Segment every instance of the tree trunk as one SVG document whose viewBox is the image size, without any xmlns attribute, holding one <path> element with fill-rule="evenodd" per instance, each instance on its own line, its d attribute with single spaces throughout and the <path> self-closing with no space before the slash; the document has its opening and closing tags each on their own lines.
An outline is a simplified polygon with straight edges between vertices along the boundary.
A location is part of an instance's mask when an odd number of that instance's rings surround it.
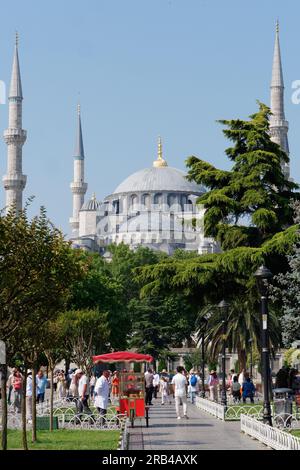
<svg viewBox="0 0 300 470">
<path fill-rule="evenodd" d="M 25 364 L 25 368 L 23 380 L 23 384 L 22 397 L 21 406 L 22 426 L 22 436 L 23 450 L 28 450 L 27 438 L 26 421 L 26 397 L 27 377 L 27 364 Z"/>
<path fill-rule="evenodd" d="M 244 369 L 245 371 L 247 367 L 246 365 L 247 359 L 246 355 L 246 351 L 243 349 L 239 350 L 238 351 L 238 358 L 240 369 L 240 371 Z"/>
<path fill-rule="evenodd" d="M 36 365 L 35 362 L 32 368 L 32 443 L 36 442 L 37 438 L 36 425 Z"/>
<path fill-rule="evenodd" d="M 67 357 L 65 360 L 65 373 L 67 374 L 69 370 L 70 366 L 70 357 Z"/>
<path fill-rule="evenodd" d="M 7 374 L 7 366 L 2 364 L 1 369 L 1 386 L 2 408 L 2 439 L 1 437 L 2 450 L 7 450 L 7 396 L 6 392 Z"/>
<path fill-rule="evenodd" d="M 53 364 L 49 364 L 50 370 L 50 430 L 52 433 L 53 429 L 53 399 L 54 395 L 53 384 L 53 374 L 54 368 Z"/>
</svg>

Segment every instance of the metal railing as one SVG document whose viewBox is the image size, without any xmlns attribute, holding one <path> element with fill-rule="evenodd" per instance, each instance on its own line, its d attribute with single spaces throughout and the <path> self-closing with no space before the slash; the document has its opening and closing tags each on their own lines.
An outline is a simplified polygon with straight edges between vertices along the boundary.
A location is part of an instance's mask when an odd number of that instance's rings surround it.
<svg viewBox="0 0 300 470">
<path fill-rule="evenodd" d="M 225 412 L 226 410 L 224 406 L 218 403 L 204 398 L 198 397 L 196 397 L 196 399 L 195 403 L 198 408 L 211 414 L 219 419 L 224 420 L 225 420 Z"/>
<path fill-rule="evenodd" d="M 275 427 L 272 427 L 252 417 L 242 414 L 240 418 L 241 420 L 241 431 L 253 437 L 266 445 L 271 448 L 277 450 L 300 450 L 300 438 L 296 437 L 289 433 Z M 275 415 L 273 419 L 277 418 Z"/>
</svg>

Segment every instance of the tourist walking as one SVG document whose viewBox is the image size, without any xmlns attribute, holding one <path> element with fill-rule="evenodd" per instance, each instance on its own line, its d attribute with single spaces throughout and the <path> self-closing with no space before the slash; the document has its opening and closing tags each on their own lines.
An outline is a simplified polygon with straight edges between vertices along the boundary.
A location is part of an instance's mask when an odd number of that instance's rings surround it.
<svg viewBox="0 0 300 470">
<path fill-rule="evenodd" d="M 32 424 L 32 398 L 33 388 L 32 371 L 28 369 L 27 372 L 26 392 L 26 410 L 27 420 L 29 424 Z"/>
<path fill-rule="evenodd" d="M 197 389 L 198 383 L 198 379 L 196 373 L 195 375 L 195 371 L 192 369 L 191 369 L 188 381 L 188 391 L 191 401 L 191 402 L 193 405 L 195 400 Z"/>
<path fill-rule="evenodd" d="M 182 366 L 178 366 L 176 375 L 173 377 L 172 382 L 174 392 L 175 402 L 175 407 L 178 420 L 181 419 L 180 412 L 180 402 L 182 402 L 183 408 L 183 417 L 188 419 L 187 412 L 187 388 L 188 382 L 186 377 L 183 372 L 184 372 L 184 368 Z"/>
<path fill-rule="evenodd" d="M 229 375 L 228 385 L 231 387 L 233 383 L 234 379 L 234 377 L 237 377 L 238 380 L 237 372 L 236 374 L 234 370 L 235 369 L 231 369 Z"/>
<path fill-rule="evenodd" d="M 44 374 L 42 370 L 39 370 L 36 376 L 36 380 L 37 394 L 36 403 L 40 403 L 44 402 L 45 392 L 47 384 L 47 378 Z"/>
<path fill-rule="evenodd" d="M 100 377 L 96 381 L 94 393 L 95 393 L 95 399 L 94 403 L 101 417 L 101 424 L 104 424 L 105 420 L 105 416 L 107 413 L 109 394 L 110 389 L 108 380 L 110 375 L 108 370 L 105 370 Z"/>
<path fill-rule="evenodd" d="M 96 380 L 96 378 L 94 374 L 91 375 L 89 386 L 90 384 L 90 393 L 91 399 L 94 399 L 94 392 Z"/>
<path fill-rule="evenodd" d="M 210 399 L 217 402 L 218 400 L 218 394 L 219 380 L 216 371 L 212 370 L 211 371 L 208 379 L 208 383 L 210 395 Z"/>
<path fill-rule="evenodd" d="M 55 372 L 54 370 L 53 383 L 53 387 L 55 393 L 57 391 L 58 377 L 60 372 L 57 369 Z"/>
<path fill-rule="evenodd" d="M 166 377 L 165 376 L 161 376 L 160 381 L 159 391 L 161 395 L 161 405 L 164 405 L 166 400 L 168 396 L 168 381 Z"/>
<path fill-rule="evenodd" d="M 21 408 L 22 392 L 23 378 L 20 372 L 16 367 L 12 377 L 11 382 L 12 387 L 14 396 L 14 408 L 15 412 L 19 413 L 21 412 Z"/>
<path fill-rule="evenodd" d="M 79 378 L 80 378 L 78 373 L 76 376 L 76 372 L 81 369 L 77 369 L 72 375 L 71 377 L 71 381 L 69 391 L 70 396 L 74 399 L 74 401 L 78 399 L 79 395 L 78 390 Z"/>
<path fill-rule="evenodd" d="M 249 398 L 251 403 L 254 403 L 254 399 L 255 387 L 250 377 L 246 377 L 246 379 L 242 386 L 242 393 L 243 403 L 246 403 L 247 398 Z"/>
<path fill-rule="evenodd" d="M 239 375 L 238 377 L 238 381 L 241 387 L 242 387 L 244 382 L 245 382 L 246 377 L 246 373 L 245 369 L 242 369 L 242 370 Z"/>
<path fill-rule="evenodd" d="M 238 381 L 238 378 L 236 374 L 233 378 L 233 380 L 231 386 L 231 391 L 234 403 L 235 402 L 240 402 L 241 398 L 241 387 Z"/>
<path fill-rule="evenodd" d="M 66 397 L 67 383 L 63 369 L 59 375 L 58 374 L 57 389 L 57 397 L 58 399 L 62 399 Z"/>
<path fill-rule="evenodd" d="M 118 371 L 114 371 L 112 376 L 111 383 L 112 386 L 111 393 L 112 400 L 114 400 L 118 398 L 119 396 L 119 386 L 120 384 L 119 373 Z"/>
<path fill-rule="evenodd" d="M 12 370 L 12 371 L 8 378 L 6 386 L 7 386 L 8 392 L 7 399 L 9 406 L 11 403 L 11 396 L 13 392 L 12 380 L 15 372 L 16 372 L 17 368 L 15 366 Z"/>
<path fill-rule="evenodd" d="M 146 405 L 152 405 L 153 386 L 153 382 L 154 376 L 152 370 L 149 368 L 145 374 L 145 397 L 145 401 Z"/>
<path fill-rule="evenodd" d="M 79 398 L 77 404 L 77 410 L 79 414 L 85 413 L 92 414 L 92 413 L 88 405 L 89 393 L 89 380 L 87 376 L 81 369 L 77 369 L 75 373 L 79 378 L 78 385 L 78 390 Z"/>
<path fill-rule="evenodd" d="M 153 377 L 153 393 L 154 399 L 157 399 L 157 394 L 159 389 L 160 383 L 160 377 L 158 373 L 156 372 L 154 372 Z"/>
</svg>

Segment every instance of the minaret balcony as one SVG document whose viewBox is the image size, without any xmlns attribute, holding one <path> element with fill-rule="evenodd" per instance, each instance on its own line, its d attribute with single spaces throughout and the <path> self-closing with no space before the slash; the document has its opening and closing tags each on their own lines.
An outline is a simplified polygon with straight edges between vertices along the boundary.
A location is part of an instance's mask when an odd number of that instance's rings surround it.
<svg viewBox="0 0 300 470">
<path fill-rule="evenodd" d="M 270 119 L 270 128 L 277 127 L 279 127 L 284 128 L 288 130 L 289 126 L 288 121 L 287 121 L 283 119 L 278 119 L 275 117 L 271 116 Z"/>
<path fill-rule="evenodd" d="M 87 190 L 88 185 L 86 184 L 88 183 L 78 182 L 72 182 L 70 185 L 70 187 L 72 191 L 72 193 L 77 194 L 85 194 Z"/>
<path fill-rule="evenodd" d="M 69 222 L 71 226 L 73 231 L 77 231 L 79 228 L 79 219 L 77 218 L 71 217 L 70 219 L 69 217 Z"/>
<path fill-rule="evenodd" d="M 18 190 L 22 190 L 24 189 L 26 185 L 27 177 L 26 175 L 14 174 L 9 174 L 2 177 L 5 190 L 9 190 L 13 189 Z"/>
<path fill-rule="evenodd" d="M 21 144 L 23 145 L 26 140 L 27 136 L 27 134 L 26 130 L 21 129 L 17 128 L 10 128 L 4 131 L 4 140 L 7 145 L 14 144 Z"/>
</svg>

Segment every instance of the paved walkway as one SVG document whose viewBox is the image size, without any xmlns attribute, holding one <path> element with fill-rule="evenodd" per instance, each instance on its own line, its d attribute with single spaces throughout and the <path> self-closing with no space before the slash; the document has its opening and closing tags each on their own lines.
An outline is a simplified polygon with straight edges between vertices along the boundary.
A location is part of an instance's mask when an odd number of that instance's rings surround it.
<svg viewBox="0 0 300 470">
<path fill-rule="evenodd" d="M 188 410 L 189 420 L 183 419 L 177 421 L 176 417 L 174 404 L 161 406 L 159 399 L 153 400 L 154 406 L 150 407 L 149 418 L 149 429 L 145 425 L 145 420 L 136 420 L 135 427 L 129 429 L 130 433 L 129 442 L 129 449 L 134 450 L 142 449 L 147 450 L 241 450 L 267 450 L 267 447 L 240 432 L 240 422 L 223 422 L 206 413 L 201 411 L 193 405 L 188 405 Z"/>
</svg>

